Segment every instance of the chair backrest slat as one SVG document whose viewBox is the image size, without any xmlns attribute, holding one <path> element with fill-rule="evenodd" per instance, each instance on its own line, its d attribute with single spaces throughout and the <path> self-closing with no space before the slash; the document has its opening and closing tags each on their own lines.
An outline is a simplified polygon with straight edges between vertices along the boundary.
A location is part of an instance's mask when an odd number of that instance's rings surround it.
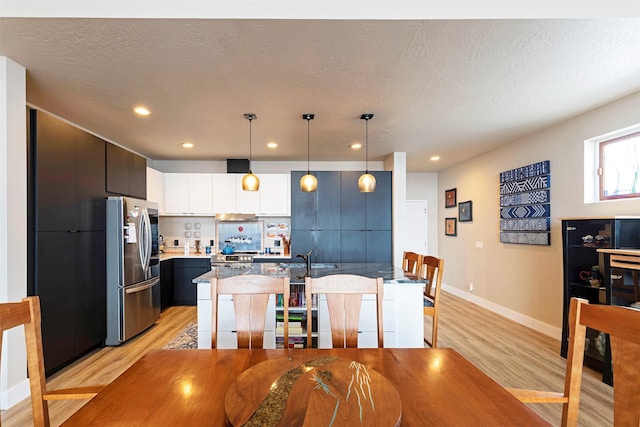
<svg viewBox="0 0 640 427">
<path fill-rule="evenodd" d="M 572 298 L 570 303 L 569 318 L 569 343 L 564 395 L 569 401 L 563 405 L 562 426 L 577 426 L 580 391 L 584 358 L 585 336 L 587 327 L 609 334 L 610 338 L 612 366 L 614 377 L 614 426 L 640 425 L 640 371 L 640 311 L 627 307 L 593 304 L 589 304 L 585 299 Z"/>
<path fill-rule="evenodd" d="M 410 274 L 414 275 L 418 274 L 421 262 L 422 255 L 409 251 L 404 251 L 403 254 L 402 268 L 404 272 Z"/>
<path fill-rule="evenodd" d="M 35 426 L 49 426 L 49 415 L 47 402 L 42 398 L 46 392 L 46 382 L 44 368 L 44 361 L 42 345 L 40 311 L 40 304 L 38 295 L 24 298 L 20 303 L 0 303 L 0 327 L 2 331 L 0 335 L 0 352 L 2 347 L 2 336 L 4 331 L 24 324 L 27 355 L 27 366 L 29 375 L 33 420 Z"/>
<path fill-rule="evenodd" d="M 305 293 L 307 304 L 307 340 L 310 344 L 312 337 L 312 306 L 309 302 L 313 300 L 312 295 L 325 294 L 329 313 L 333 347 L 344 347 L 355 348 L 358 344 L 358 330 L 363 294 L 374 294 L 376 298 L 377 336 L 378 347 L 383 347 L 383 325 L 382 318 L 383 278 L 370 278 L 358 275 L 344 274 L 337 274 L 316 278 L 307 277 L 305 281 Z"/>
<path fill-rule="evenodd" d="M 211 280 L 212 312 L 212 348 L 217 348 L 218 322 L 218 296 L 225 294 L 232 295 L 235 314 L 238 348 L 262 348 L 264 344 L 264 334 L 268 302 L 270 295 L 282 294 L 284 318 L 284 346 L 288 345 L 289 320 L 288 309 L 290 290 L 289 277 L 277 278 L 261 275 L 240 275 L 222 279 L 215 278 Z"/>
</svg>

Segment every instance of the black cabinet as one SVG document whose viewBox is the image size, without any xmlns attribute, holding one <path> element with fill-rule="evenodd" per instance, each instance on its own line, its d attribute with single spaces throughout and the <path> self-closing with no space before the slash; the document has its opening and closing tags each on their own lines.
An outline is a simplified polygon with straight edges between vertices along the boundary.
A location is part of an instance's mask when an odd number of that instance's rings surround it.
<svg viewBox="0 0 640 427">
<path fill-rule="evenodd" d="M 392 224 L 391 217 L 392 197 L 391 172 L 373 172 L 378 184 L 374 193 L 362 193 L 358 190 L 357 181 L 362 172 L 348 171 L 334 171 L 314 172 L 319 182 L 316 193 L 304 193 L 299 188 L 298 181 L 306 172 L 292 170 L 291 219 L 291 228 L 292 254 L 306 253 L 313 249 L 313 262 L 371 262 L 392 263 Z"/>
<path fill-rule="evenodd" d="M 51 374 L 94 348 L 102 345 L 106 336 L 105 233 L 105 142 L 48 114 L 35 110 L 29 110 L 29 168 L 31 172 L 28 198 L 31 221 L 29 235 L 34 241 L 30 243 L 28 258 L 31 266 L 28 281 L 28 294 L 40 296 L 42 311 L 42 334 L 46 375 Z"/>
<path fill-rule="evenodd" d="M 106 148 L 106 191 L 110 193 L 146 199 L 146 159 L 120 147 L 113 144 L 107 143 Z"/>
<path fill-rule="evenodd" d="M 640 218 L 595 218 L 591 219 L 562 219 L 563 241 L 563 321 L 561 347 L 561 356 L 566 358 L 568 347 L 568 315 L 570 298 L 577 297 L 586 299 L 592 304 L 612 304 L 611 279 L 612 272 L 598 253 L 598 249 L 621 249 L 640 248 Z M 588 328 L 584 364 L 603 373 L 603 381 L 612 384 L 610 352 L 606 335 L 598 331 Z M 600 282 L 590 280 L 591 270 L 598 270 L 603 278 Z"/>
<path fill-rule="evenodd" d="M 193 279 L 211 270 L 211 262 L 210 258 L 175 258 L 173 262 L 174 305 L 196 305 L 197 301 L 197 285 L 192 282 Z"/>
<path fill-rule="evenodd" d="M 174 297 L 173 274 L 173 259 L 160 261 L 161 304 L 161 308 L 164 309 L 174 305 Z"/>
<path fill-rule="evenodd" d="M 32 136 L 33 152 L 35 156 L 36 192 L 36 227 L 38 231 L 83 230 L 105 230 L 105 142 L 98 138 L 42 112 L 31 110 Z"/>
</svg>

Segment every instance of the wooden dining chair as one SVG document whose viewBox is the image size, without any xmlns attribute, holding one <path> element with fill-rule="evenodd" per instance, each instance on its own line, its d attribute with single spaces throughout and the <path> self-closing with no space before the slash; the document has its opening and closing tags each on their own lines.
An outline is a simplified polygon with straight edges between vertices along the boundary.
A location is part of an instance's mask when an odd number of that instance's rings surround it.
<svg viewBox="0 0 640 427">
<path fill-rule="evenodd" d="M 232 295 L 235 314 L 238 348 L 263 348 L 264 334 L 269 295 L 283 294 L 284 328 L 284 344 L 288 346 L 289 322 L 288 306 L 290 291 L 290 282 L 288 277 L 277 278 L 261 275 L 239 275 L 222 279 L 215 278 L 211 279 L 212 314 L 212 348 L 217 348 L 218 320 L 218 296 L 224 294 Z"/>
<path fill-rule="evenodd" d="M 407 251 L 403 251 L 402 267 L 403 271 L 411 275 L 418 275 L 419 266 L 421 262 L 422 255 L 413 252 Z"/>
<path fill-rule="evenodd" d="M 383 278 L 371 278 L 350 274 L 336 274 L 317 278 L 305 277 L 305 296 L 307 302 L 312 301 L 312 295 L 325 294 L 328 307 L 332 338 L 332 347 L 337 348 L 356 348 L 358 344 L 358 330 L 363 294 L 376 294 L 377 337 L 378 347 L 383 348 L 383 323 L 382 318 Z M 312 304 L 307 303 L 307 341 L 311 343 L 312 309 Z"/>
<path fill-rule="evenodd" d="M 640 311 L 626 307 L 592 304 L 583 299 L 572 298 L 570 302 L 569 317 L 569 345 L 567 357 L 564 392 L 529 390 L 509 388 L 508 390 L 521 401 L 527 403 L 563 403 L 561 426 L 577 426 L 586 332 L 587 327 L 609 334 L 610 338 L 614 379 L 614 426 L 640 426 L 640 382 L 638 378 L 640 374 Z"/>
<path fill-rule="evenodd" d="M 70 388 L 47 391 L 44 364 L 41 329 L 41 321 L 40 302 L 38 296 L 24 297 L 21 302 L 9 303 L 0 303 L 0 326 L 2 333 L 0 333 L 0 352 L 2 347 L 2 337 L 4 331 L 24 324 L 27 362 L 33 418 L 33 422 L 36 427 L 46 427 L 50 425 L 48 406 L 48 400 L 63 400 L 92 399 L 104 386 L 102 385 Z"/>
<path fill-rule="evenodd" d="M 418 277 L 426 281 L 423 296 L 423 311 L 425 316 L 431 316 L 432 320 L 432 331 L 430 340 L 425 336 L 424 341 L 431 347 L 436 349 L 437 345 L 439 306 L 443 271 L 444 267 L 444 259 L 424 255 L 426 256 L 421 256 L 420 263 L 418 270 Z"/>
</svg>

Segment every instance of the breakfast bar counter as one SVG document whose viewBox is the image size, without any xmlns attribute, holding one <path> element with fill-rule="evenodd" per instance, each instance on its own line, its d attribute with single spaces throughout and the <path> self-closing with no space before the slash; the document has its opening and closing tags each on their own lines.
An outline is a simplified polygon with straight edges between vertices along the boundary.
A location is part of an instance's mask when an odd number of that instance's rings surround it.
<svg viewBox="0 0 640 427">
<path fill-rule="evenodd" d="M 308 271 L 304 263 L 232 263 L 224 265 L 216 266 L 210 271 L 193 279 L 197 287 L 198 331 L 198 348 L 202 349 L 211 348 L 212 303 L 210 282 L 212 278 L 225 278 L 240 275 L 265 275 L 273 277 L 289 277 L 293 295 L 303 295 L 305 276 L 318 277 L 335 274 L 352 274 L 375 278 L 382 277 L 384 281 L 383 300 L 384 347 L 413 348 L 424 347 L 423 309 L 422 298 L 424 281 L 406 276 L 401 268 L 379 263 L 312 263 Z M 220 295 L 218 302 L 218 348 L 236 348 L 235 320 L 231 295 Z M 318 306 L 312 309 L 316 312 L 318 329 L 314 334 L 317 338 L 317 345 L 321 348 L 331 347 L 331 341 L 328 311 L 321 295 Z M 278 309 L 272 296 L 269 303 L 264 335 L 264 348 L 276 348 L 276 313 Z M 375 325 L 375 299 L 373 295 L 364 295 L 360 319 L 360 325 Z M 376 347 L 375 331 L 362 330 L 359 335 L 358 347 Z M 306 315 L 306 304 L 302 300 L 296 305 L 289 305 L 289 312 L 297 312 Z"/>
</svg>

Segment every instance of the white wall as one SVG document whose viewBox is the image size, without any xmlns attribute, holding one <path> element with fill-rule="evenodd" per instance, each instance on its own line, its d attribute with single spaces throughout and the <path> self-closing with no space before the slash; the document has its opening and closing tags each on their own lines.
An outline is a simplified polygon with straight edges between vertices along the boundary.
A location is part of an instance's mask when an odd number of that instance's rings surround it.
<svg viewBox="0 0 640 427">
<path fill-rule="evenodd" d="M 26 178 L 27 174 L 26 127 L 26 69 L 6 57 L 0 57 L 0 302 L 15 302 L 26 296 L 27 276 L 27 193 Z M 28 395 L 28 383 L 26 379 L 26 358 L 23 328 L 15 328 L 7 332 L 3 341 L 0 376 L 0 409 L 6 409 Z"/>
<path fill-rule="evenodd" d="M 438 191 L 441 197 L 446 189 L 457 188 L 457 201 L 473 200 L 473 222 L 459 223 L 457 237 L 444 236 L 444 217 L 457 216 L 457 210 L 444 208 L 443 197 L 439 198 L 438 214 L 439 218 L 438 227 L 439 253 L 446 261 L 443 281 L 450 290 L 548 334 L 559 338 L 562 321 L 562 245 L 561 218 L 624 215 L 640 215 L 640 200 L 615 201 L 587 205 L 583 201 L 583 152 L 584 140 L 618 129 L 640 123 L 640 91 L 583 114 L 441 172 L 438 179 Z M 499 243 L 499 172 L 550 159 L 551 177 L 551 246 L 538 246 L 506 244 Z M 467 293 L 469 282 L 474 282 L 473 295 Z M 483 249 L 475 249 L 475 241 L 483 242 Z"/>
<path fill-rule="evenodd" d="M 406 182 L 407 191 L 406 200 L 427 200 L 427 242 L 429 255 L 438 256 L 438 226 L 439 222 L 438 211 L 438 173 L 407 173 Z"/>
<path fill-rule="evenodd" d="M 226 161 L 194 161 L 148 160 L 148 166 L 165 173 L 226 173 L 227 169 Z M 251 166 L 252 172 L 257 174 L 264 173 L 289 173 L 292 171 L 307 171 L 307 162 L 297 161 L 252 161 Z M 363 171 L 365 166 L 365 161 L 347 162 L 316 162 L 310 161 L 310 171 L 334 171 L 338 170 L 353 171 Z M 384 170 L 384 162 L 380 161 L 375 162 L 369 161 L 369 170 L 376 171 L 380 171 Z"/>
</svg>

